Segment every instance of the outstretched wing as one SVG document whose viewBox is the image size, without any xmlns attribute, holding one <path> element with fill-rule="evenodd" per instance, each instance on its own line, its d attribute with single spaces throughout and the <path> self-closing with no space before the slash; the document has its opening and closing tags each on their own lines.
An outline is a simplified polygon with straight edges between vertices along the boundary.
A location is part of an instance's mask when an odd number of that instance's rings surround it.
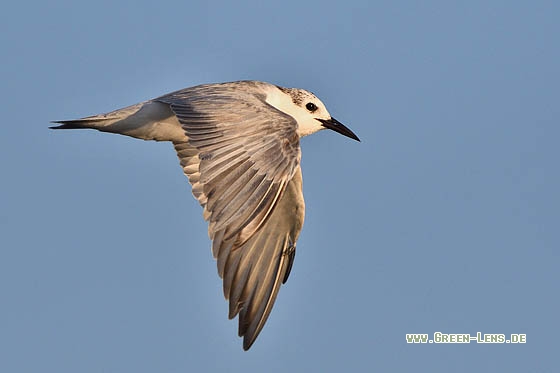
<svg viewBox="0 0 560 373">
<path fill-rule="evenodd" d="M 299 138 L 296 131 L 297 124 L 293 118 L 266 103 L 264 90 L 257 82 L 238 82 L 225 84 L 198 86 L 160 97 L 155 100 L 169 104 L 188 136 L 188 142 L 176 142 L 175 146 L 183 168 L 193 187 L 193 193 L 204 208 L 204 218 L 209 221 L 209 234 L 212 241 L 212 252 L 218 263 L 218 272 L 224 281 L 224 294 L 230 303 L 230 319 L 239 314 L 239 335 L 244 337 L 244 348 L 248 349 L 257 337 L 271 310 L 281 283 L 287 279 L 295 253 L 295 243 L 303 223 L 304 207 L 301 185 Z"/>
</svg>

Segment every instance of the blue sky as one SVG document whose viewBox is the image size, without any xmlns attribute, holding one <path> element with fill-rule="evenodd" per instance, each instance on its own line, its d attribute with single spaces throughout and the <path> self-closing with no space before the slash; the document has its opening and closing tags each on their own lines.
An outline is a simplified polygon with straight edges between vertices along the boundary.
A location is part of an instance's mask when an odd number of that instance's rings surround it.
<svg viewBox="0 0 560 373">
<path fill-rule="evenodd" d="M 552 371 L 558 368 L 559 307 L 559 162 L 560 4 L 552 1 L 518 2 L 503 1 L 423 2 L 366 1 L 327 3 L 320 1 L 247 2 L 52 2 L 11 2 L 0 15 L 2 129 L 0 165 L 3 172 L 0 204 L 0 371 L 11 372 L 360 371 Z M 291 277 L 281 290 L 271 317 L 250 352 L 243 352 L 235 321 L 229 321 L 205 224 L 171 146 L 89 131 L 50 132 L 48 122 L 105 112 L 195 84 L 252 79 L 314 91 L 326 104 L 330 112 L 362 138 L 361 144 L 325 131 L 302 140 L 306 219 Z M 405 333 L 526 333 L 527 344 L 406 344 Z"/>
</svg>

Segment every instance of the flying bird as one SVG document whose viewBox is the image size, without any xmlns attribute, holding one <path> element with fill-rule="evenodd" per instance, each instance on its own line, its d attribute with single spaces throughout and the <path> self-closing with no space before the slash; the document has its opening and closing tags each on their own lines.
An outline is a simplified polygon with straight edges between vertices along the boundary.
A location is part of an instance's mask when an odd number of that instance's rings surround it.
<svg viewBox="0 0 560 373">
<path fill-rule="evenodd" d="M 259 81 L 239 81 L 226 83 L 198 85 L 111 112 L 73 120 L 53 121 L 59 124 L 52 129 L 90 129 L 130 136 L 139 139 L 172 142 L 184 172 L 192 186 L 192 192 L 203 208 L 203 218 L 208 221 L 213 256 L 217 260 L 218 274 L 222 278 L 225 298 L 229 300 L 229 319 L 239 316 L 239 336 L 243 338 L 243 348 L 248 351 L 261 331 L 270 313 L 281 285 L 287 281 L 295 257 L 296 243 L 303 224 L 305 208 L 302 185 L 300 138 L 323 129 L 330 129 L 355 140 L 361 141 L 352 131 L 331 116 L 322 102 L 312 93 L 303 89 L 285 88 Z"/>
</svg>

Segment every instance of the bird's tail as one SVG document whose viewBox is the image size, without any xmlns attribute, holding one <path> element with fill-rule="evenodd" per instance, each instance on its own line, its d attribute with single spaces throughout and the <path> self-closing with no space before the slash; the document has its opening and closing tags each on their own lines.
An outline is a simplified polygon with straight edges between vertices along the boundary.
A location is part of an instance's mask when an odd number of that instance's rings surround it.
<svg viewBox="0 0 560 373">
<path fill-rule="evenodd" d="M 127 118 L 131 117 L 141 109 L 144 103 L 134 105 L 108 113 L 91 116 L 83 118 L 70 120 L 53 121 L 50 123 L 56 123 L 61 125 L 48 127 L 52 129 L 95 129 L 108 132 L 115 132 L 110 130 L 111 125 L 122 121 Z"/>
<path fill-rule="evenodd" d="M 185 133 L 175 116 L 168 105 L 163 103 L 152 101 L 147 101 L 124 108 L 108 113 L 91 116 L 79 119 L 70 120 L 52 121 L 60 125 L 48 127 L 52 129 L 95 129 L 100 131 L 120 134 L 146 140 L 167 141 L 185 141 Z"/>
<path fill-rule="evenodd" d="M 84 118 L 72 120 L 53 121 L 50 123 L 56 123 L 61 125 L 53 126 L 48 127 L 51 129 L 87 129 L 85 128 L 97 129 L 101 128 L 105 124 L 107 124 L 107 119 L 97 119 L 93 118 Z"/>
</svg>

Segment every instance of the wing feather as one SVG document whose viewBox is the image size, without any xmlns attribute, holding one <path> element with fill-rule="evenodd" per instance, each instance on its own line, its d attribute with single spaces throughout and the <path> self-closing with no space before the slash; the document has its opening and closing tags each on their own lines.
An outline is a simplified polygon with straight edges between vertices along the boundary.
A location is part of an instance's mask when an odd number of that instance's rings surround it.
<svg viewBox="0 0 560 373">
<path fill-rule="evenodd" d="M 244 349 L 248 349 L 259 334 L 270 313 L 280 286 L 286 279 L 292 264 L 296 241 L 303 223 L 304 209 L 301 180 L 299 139 L 295 120 L 266 103 L 266 90 L 271 87 L 254 81 L 198 86 L 160 97 L 156 101 L 168 104 L 184 129 L 188 141 L 174 144 L 183 169 L 193 187 L 193 193 L 204 209 L 203 216 L 209 223 L 209 234 L 212 241 L 212 254 L 217 260 L 218 273 L 223 279 L 224 296 L 229 300 L 229 318 L 239 315 L 239 335 L 244 337 Z"/>
</svg>

